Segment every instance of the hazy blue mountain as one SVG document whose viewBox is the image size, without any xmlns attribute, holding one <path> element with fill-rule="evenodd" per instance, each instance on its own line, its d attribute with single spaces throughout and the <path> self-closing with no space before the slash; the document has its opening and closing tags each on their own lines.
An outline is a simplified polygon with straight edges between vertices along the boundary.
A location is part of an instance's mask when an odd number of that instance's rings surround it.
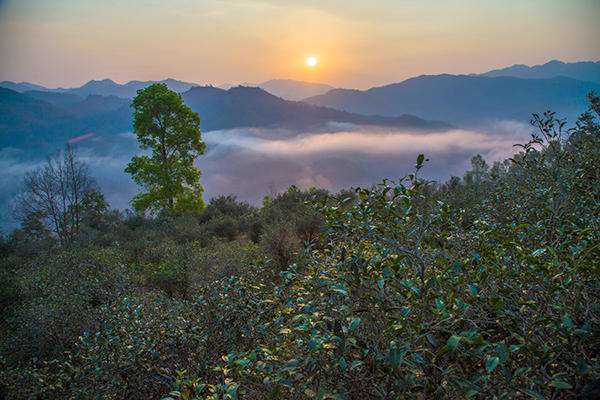
<svg viewBox="0 0 600 400">
<path fill-rule="evenodd" d="M 182 93 L 197 85 L 196 83 L 186 82 L 170 78 L 159 81 L 143 81 L 135 80 L 122 84 L 116 83 L 110 79 L 92 80 L 79 87 L 67 88 L 48 88 L 38 85 L 25 82 L 17 83 L 9 81 L 0 82 L 1 87 L 24 93 L 30 91 L 56 93 L 69 93 L 83 98 L 89 95 L 115 96 L 123 98 L 133 98 L 136 94 L 138 90 L 157 82 L 166 84 L 172 90 Z M 32 95 L 40 99 L 43 95 L 36 93 Z M 52 103 L 53 97 L 45 98 Z M 64 100 L 63 98 L 57 97 L 53 99 Z"/>
<path fill-rule="evenodd" d="M 250 87 L 257 87 L 263 89 L 269 93 L 286 100 L 299 101 L 309 97 L 315 96 L 326 93 L 330 90 L 334 89 L 334 87 L 325 84 L 301 81 L 289 79 L 274 79 L 259 83 L 250 83 L 246 82 L 238 84 L 226 83 L 218 86 L 218 88 L 226 90 L 239 86 Z"/>
<path fill-rule="evenodd" d="M 97 80 L 92 80 L 80 87 L 67 89 L 57 89 L 58 91 L 75 94 L 84 97 L 92 94 L 106 96 L 115 96 L 123 98 L 133 98 L 136 94 L 138 90 L 146 87 L 154 83 L 165 83 L 170 89 L 180 93 L 185 92 L 198 84 L 180 81 L 170 78 L 160 81 L 137 81 L 139 80 L 130 81 L 124 84 L 119 84 L 109 79 Z"/>
<path fill-rule="evenodd" d="M 47 102 L 33 98 L 12 90 L 4 88 L 0 88 L 0 148 L 11 146 L 12 147 L 21 147 L 27 145 L 35 148 L 39 143 L 39 139 L 38 135 L 56 136 L 57 132 L 53 128 L 54 124 L 67 123 L 69 113 Z"/>
<path fill-rule="evenodd" d="M 116 96 L 105 96 L 93 94 L 81 100 L 81 101 L 70 104 L 65 108 L 74 115 L 79 117 L 97 114 L 100 113 L 106 113 L 125 108 L 126 109 L 130 109 L 130 100 Z"/>
<path fill-rule="evenodd" d="M 197 83 L 187 82 L 177 80 L 170 78 L 168 78 L 158 82 L 166 84 L 171 90 L 172 90 L 179 93 L 182 93 L 187 91 L 194 87 L 199 86 Z M 151 83 L 154 83 L 152 82 L 146 82 L 145 86 L 147 86 Z"/>
<path fill-rule="evenodd" d="M 78 95 L 70 93 L 63 93 L 51 91 L 33 90 L 28 91 L 22 92 L 23 94 L 36 99 L 45 101 L 51 104 L 56 106 L 63 107 L 73 105 L 84 100 L 82 97 Z"/>
<path fill-rule="evenodd" d="M 507 68 L 497 69 L 479 75 L 482 76 L 493 77 L 508 76 L 522 78 L 539 79 L 550 78 L 562 76 L 584 81 L 600 83 L 600 61 L 594 62 L 590 61 L 586 61 L 570 63 L 565 63 L 557 60 L 553 60 L 542 65 L 529 66 L 521 64 L 516 64 Z"/>
<path fill-rule="evenodd" d="M 428 121 L 408 115 L 403 115 L 395 117 L 369 116 L 359 115 L 323 107 L 319 107 L 301 102 L 288 101 L 275 96 L 260 88 L 239 86 L 226 90 L 210 86 L 192 88 L 183 95 L 185 102 L 201 116 L 203 129 L 208 130 L 227 129 L 239 127 L 278 127 L 292 129 L 305 129 L 318 126 L 328 122 L 353 123 L 351 124 L 403 127 L 418 129 L 438 129 L 449 128 L 447 124 L 440 122 Z"/>
<path fill-rule="evenodd" d="M 219 89 L 228 90 L 234 87 L 240 86 L 251 87 L 258 87 L 257 84 L 252 83 L 248 82 L 234 83 L 229 82 L 214 86 Z M 214 85 L 210 85 L 208 86 L 212 86 Z"/>
<path fill-rule="evenodd" d="M 312 97 L 305 100 L 311 104 L 330 107 L 350 112 L 368 115 L 373 114 L 392 116 L 408 113 L 427 119 L 443 120 L 453 124 L 468 126 L 474 126 L 497 120 L 515 120 L 528 122 L 532 112 L 541 112 L 550 109 L 567 118 L 574 118 L 587 108 L 586 96 L 591 90 L 600 91 L 600 84 L 575 80 L 570 78 L 560 77 L 548 79 L 525 79 L 509 77 L 488 77 L 444 74 L 446 75 L 425 75 L 409 79 L 399 83 L 370 89 L 365 91 L 355 90 L 335 89 L 323 95 Z"/>
<path fill-rule="evenodd" d="M 115 96 L 90 95 L 79 100 L 71 93 L 40 93 L 36 91 L 26 94 L 6 89 L 0 89 L 0 148 L 9 146 L 28 149 L 58 147 L 71 138 L 91 134 L 98 136 L 127 132 L 131 130 L 131 115 L 130 100 Z M 450 125 L 440 122 L 428 121 L 409 115 L 395 117 L 365 116 L 299 102 L 286 101 L 259 88 L 239 87 L 226 90 L 209 86 L 193 88 L 183 94 L 186 103 L 202 117 L 201 127 L 204 131 L 246 127 L 274 127 L 286 129 L 293 132 L 305 129 L 322 127 L 329 122 L 409 128 L 415 130 L 447 129 Z"/>
<path fill-rule="evenodd" d="M 308 82 L 285 79 L 276 79 L 267 81 L 255 85 L 274 95 L 287 100 L 298 101 L 306 98 L 323 94 L 335 88 L 325 84 Z"/>
<path fill-rule="evenodd" d="M 101 80 L 92 80 L 77 88 L 61 89 L 57 89 L 61 92 L 75 94 L 82 97 L 86 97 L 91 94 L 102 95 L 110 95 L 122 97 L 128 97 L 134 90 L 133 85 L 129 86 L 126 84 L 122 85 L 115 82 L 110 79 L 103 79 Z"/>
<path fill-rule="evenodd" d="M 13 91 L 22 92 L 33 90 L 48 90 L 48 89 L 40 85 L 30 83 L 26 82 L 22 82 L 18 83 L 10 81 L 2 81 L 0 84 L 0 88 L 5 88 L 13 90 Z"/>
<path fill-rule="evenodd" d="M 130 129 L 131 121 L 131 112 L 128 100 L 115 97 L 108 97 L 92 95 L 77 102 L 69 102 L 65 99 L 73 100 L 72 94 L 55 93 L 47 98 L 55 104 L 31 96 L 4 88 L 0 88 L 0 148 L 9 147 L 25 149 L 45 156 L 47 152 L 62 146 L 69 139 L 82 135 L 92 133 L 96 135 L 120 133 Z M 37 91 L 33 95 L 40 95 Z"/>
</svg>

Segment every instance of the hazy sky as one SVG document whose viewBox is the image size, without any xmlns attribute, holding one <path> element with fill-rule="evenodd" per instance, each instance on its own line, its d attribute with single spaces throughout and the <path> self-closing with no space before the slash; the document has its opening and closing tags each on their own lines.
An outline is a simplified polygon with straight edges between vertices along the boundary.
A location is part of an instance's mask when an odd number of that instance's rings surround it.
<svg viewBox="0 0 600 400">
<path fill-rule="evenodd" d="M 568 61 L 600 59 L 600 0 L 451 0 L 447 1 L 403 0 L 169 0 L 0 0 L 0 80 L 28 81 L 51 86 L 77 86 L 89 80 L 109 77 L 116 81 L 159 79 L 169 77 L 201 83 L 224 83 L 257 82 L 273 78 L 288 78 L 325 82 L 338 86 L 363 88 L 396 81 L 423 73 L 460 73 L 479 72 L 516 63 L 537 64 L 553 59 Z M 314 68 L 307 67 L 304 61 L 310 54 L 316 56 L 320 63 Z"/>
</svg>

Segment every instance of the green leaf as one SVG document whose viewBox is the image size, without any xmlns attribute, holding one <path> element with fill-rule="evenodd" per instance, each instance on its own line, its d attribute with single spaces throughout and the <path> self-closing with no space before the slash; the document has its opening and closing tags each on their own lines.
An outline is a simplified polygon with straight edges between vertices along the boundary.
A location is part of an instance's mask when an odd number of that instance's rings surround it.
<svg viewBox="0 0 600 400">
<path fill-rule="evenodd" d="M 390 268 L 386 266 L 386 267 L 383 268 L 382 273 L 383 278 L 387 279 L 391 277 L 392 276 L 392 272 Z"/>
<path fill-rule="evenodd" d="M 424 154 L 419 154 L 417 157 L 417 167 L 418 167 L 422 166 L 425 159 L 425 158 Z"/>
<path fill-rule="evenodd" d="M 438 311 L 443 311 L 445 308 L 444 302 L 443 300 L 438 298 L 434 300 L 435 306 Z"/>
<path fill-rule="evenodd" d="M 537 257 L 545 253 L 546 252 L 546 248 L 539 248 L 537 249 L 531 253 L 532 258 L 533 257 Z"/>
<path fill-rule="evenodd" d="M 461 337 L 459 336 L 454 335 L 450 336 L 447 342 L 447 346 L 449 350 L 455 350 L 457 347 L 461 339 Z"/>
<path fill-rule="evenodd" d="M 502 364 L 506 362 L 508 360 L 509 354 L 508 348 L 505 343 L 500 342 L 496 344 L 495 349 L 498 354 L 500 364 L 501 363 Z"/>
<path fill-rule="evenodd" d="M 344 357 L 343 356 L 339 358 L 339 364 L 340 368 L 342 371 L 346 371 L 348 366 L 346 361 Z"/>
<path fill-rule="evenodd" d="M 350 323 L 348 329 L 349 332 L 351 332 L 357 329 L 361 323 L 361 319 L 359 318 L 353 318 Z"/>
<path fill-rule="evenodd" d="M 425 360 L 421 353 L 415 352 L 416 353 L 412 353 L 412 360 L 417 364 L 424 364 L 425 362 Z"/>
<path fill-rule="evenodd" d="M 250 364 L 250 360 L 245 358 L 237 360 L 236 359 L 235 364 L 241 365 L 240 366 L 244 367 Z"/>
<path fill-rule="evenodd" d="M 470 293 L 473 296 L 477 296 L 478 292 L 478 285 L 476 283 L 472 283 L 468 285 Z"/>
<path fill-rule="evenodd" d="M 544 396 L 537 392 L 532 390 L 526 389 L 523 391 L 531 397 L 537 400 L 545 400 Z"/>
<path fill-rule="evenodd" d="M 382 278 L 377 281 L 377 286 L 380 290 L 383 289 L 383 288 L 385 284 L 385 280 Z"/>
<path fill-rule="evenodd" d="M 571 331 L 574 325 L 570 315 L 565 313 L 561 317 L 562 326 L 566 329 Z"/>
<path fill-rule="evenodd" d="M 495 357 L 488 357 L 485 364 L 486 371 L 489 373 L 493 372 L 498 365 L 499 363 L 499 358 L 494 356 Z"/>
<path fill-rule="evenodd" d="M 510 348 L 510 352 L 515 352 L 519 350 L 522 346 L 520 345 L 511 345 Z"/>
<path fill-rule="evenodd" d="M 530 371 L 532 369 L 529 367 L 521 367 L 519 368 L 518 368 L 514 371 L 513 376 L 516 377 L 524 374 Z"/>
<path fill-rule="evenodd" d="M 342 285 L 336 285 L 332 287 L 332 290 L 344 296 L 347 296 L 348 294 L 347 289 Z"/>
<path fill-rule="evenodd" d="M 437 341 L 433 335 L 429 333 L 425 335 L 428 341 L 432 346 L 437 347 Z"/>
<path fill-rule="evenodd" d="M 408 350 L 407 349 L 406 347 L 398 348 L 397 344 L 396 343 L 392 341 L 390 344 L 389 355 L 389 361 L 393 366 L 397 367 L 403 363 L 404 356 Z"/>
<path fill-rule="evenodd" d="M 558 389 L 572 389 L 572 385 L 566 382 L 558 380 L 555 380 L 550 382 L 549 386 L 552 386 Z"/>
<path fill-rule="evenodd" d="M 577 360 L 577 369 L 580 374 L 583 375 L 587 374 L 589 371 L 590 367 L 587 363 L 585 359 L 581 357 L 580 356 Z"/>
</svg>

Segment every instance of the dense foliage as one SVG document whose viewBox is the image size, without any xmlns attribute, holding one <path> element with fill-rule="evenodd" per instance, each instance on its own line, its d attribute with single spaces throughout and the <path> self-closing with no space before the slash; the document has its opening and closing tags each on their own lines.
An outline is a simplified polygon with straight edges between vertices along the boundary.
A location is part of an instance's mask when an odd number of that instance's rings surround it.
<svg viewBox="0 0 600 400">
<path fill-rule="evenodd" d="M 600 394 L 600 183 L 600 98 L 590 95 L 590 109 L 571 130 L 551 112 L 534 116 L 533 123 L 538 131 L 513 159 L 488 165 L 481 157 L 473 157 L 471 171 L 440 185 L 420 178 L 428 160 L 419 155 L 414 172 L 399 180 L 331 195 L 321 190 L 302 191 L 293 187 L 256 208 L 227 196 L 211 200 L 202 214 L 165 215 L 157 219 L 103 212 L 81 240 L 59 248 L 48 236 L 42 242 L 14 234 L 2 243 L 2 331 L 0 389 L 9 398 L 202 399 L 527 398 L 598 398 Z"/>
<path fill-rule="evenodd" d="M 199 116 L 184 103 L 181 96 L 168 88 L 166 84 L 156 83 L 140 90 L 132 102 L 133 112 L 133 128 L 142 149 L 150 150 L 151 154 L 147 155 L 134 156 L 124 171 L 131 174 L 136 183 L 143 186 L 145 191 L 136 195 L 131 203 L 137 211 L 200 212 L 205 206 L 202 196 L 203 188 L 200 182 L 200 172 L 193 164 L 198 156 L 204 153 L 205 145 L 201 140 Z"/>
</svg>

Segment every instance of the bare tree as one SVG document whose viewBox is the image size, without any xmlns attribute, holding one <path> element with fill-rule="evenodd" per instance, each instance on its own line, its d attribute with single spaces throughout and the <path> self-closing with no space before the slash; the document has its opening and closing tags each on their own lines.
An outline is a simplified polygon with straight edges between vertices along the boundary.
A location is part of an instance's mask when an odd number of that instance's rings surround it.
<svg viewBox="0 0 600 400">
<path fill-rule="evenodd" d="M 29 216 L 34 214 L 40 216 L 45 225 L 50 229 L 62 244 L 72 241 L 78 234 L 81 228 L 82 210 L 82 203 L 85 194 L 94 188 L 93 181 L 89 175 L 88 167 L 85 163 L 79 160 L 73 148 L 68 145 L 65 150 L 49 157 L 45 165 L 39 167 L 25 176 L 22 191 L 17 201 L 17 211 L 21 220 L 25 221 Z"/>
</svg>

